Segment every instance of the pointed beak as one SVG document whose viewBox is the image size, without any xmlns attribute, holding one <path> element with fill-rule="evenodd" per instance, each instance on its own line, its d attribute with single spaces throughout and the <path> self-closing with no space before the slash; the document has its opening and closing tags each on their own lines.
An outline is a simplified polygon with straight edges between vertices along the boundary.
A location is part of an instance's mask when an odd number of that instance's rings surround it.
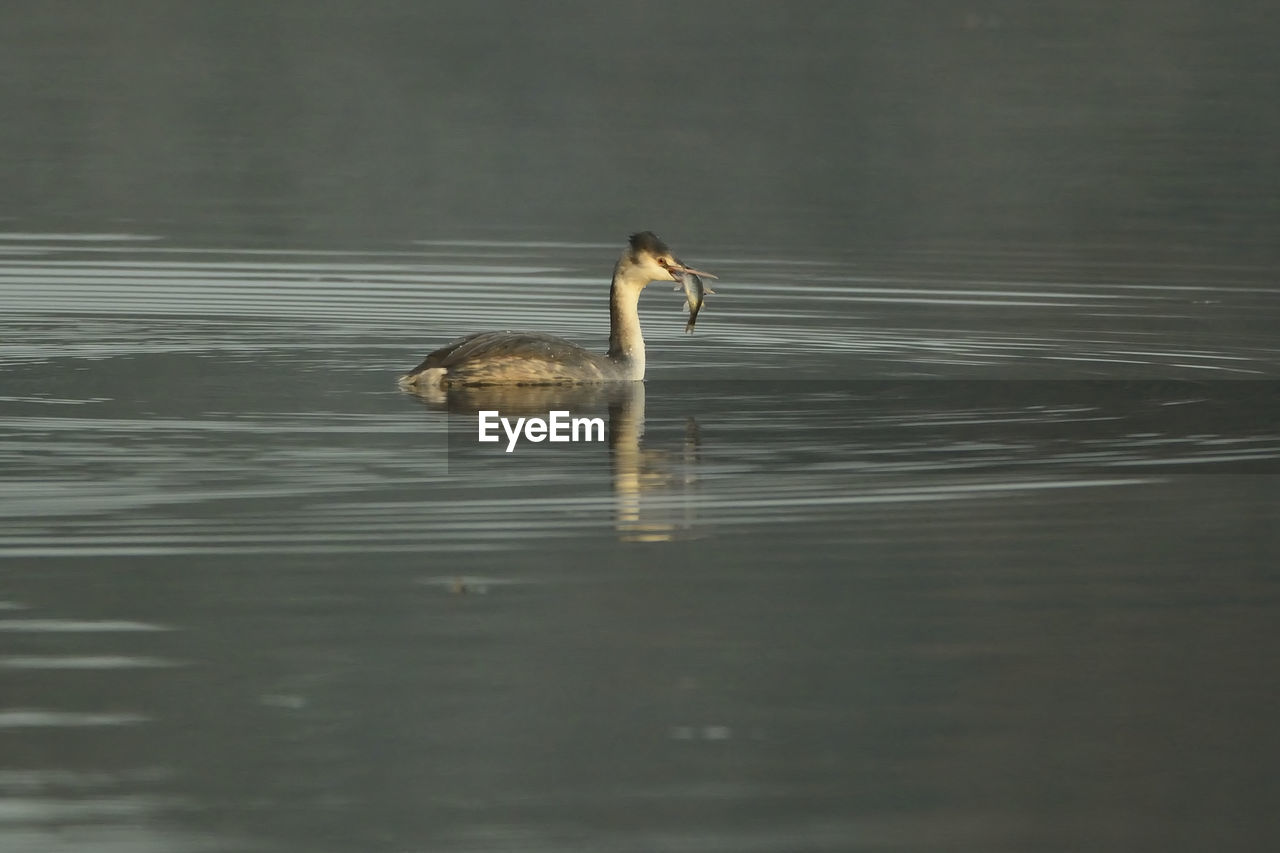
<svg viewBox="0 0 1280 853">
<path fill-rule="evenodd" d="M 673 280 L 678 280 L 681 275 L 687 274 L 691 274 L 699 276 L 703 278 L 718 279 L 716 275 L 685 266 L 679 259 L 674 259 L 674 262 L 670 264 L 664 264 L 664 266 L 672 276 Z"/>
</svg>

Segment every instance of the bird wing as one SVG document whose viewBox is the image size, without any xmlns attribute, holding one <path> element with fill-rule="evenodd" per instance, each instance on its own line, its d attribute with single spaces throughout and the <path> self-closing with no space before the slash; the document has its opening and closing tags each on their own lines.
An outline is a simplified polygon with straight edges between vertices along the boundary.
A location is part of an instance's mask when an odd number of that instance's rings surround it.
<svg viewBox="0 0 1280 853">
<path fill-rule="evenodd" d="M 458 339 L 431 353 L 410 375 L 434 368 L 444 368 L 450 383 L 469 384 L 486 384 L 490 382 L 525 382 L 530 384 L 601 380 L 606 376 L 598 367 L 600 357 L 565 339 L 541 333 L 514 331 L 479 332 Z"/>
</svg>

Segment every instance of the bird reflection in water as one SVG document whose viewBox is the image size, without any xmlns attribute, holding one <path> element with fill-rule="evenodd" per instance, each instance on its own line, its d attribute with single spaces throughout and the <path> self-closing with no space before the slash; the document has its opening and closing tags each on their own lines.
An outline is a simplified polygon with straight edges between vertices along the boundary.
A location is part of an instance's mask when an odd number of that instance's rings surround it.
<svg viewBox="0 0 1280 853">
<path fill-rule="evenodd" d="M 693 499 L 698 486 L 700 435 L 695 419 L 687 419 L 683 440 L 671 447 L 645 447 L 645 386 L 641 381 L 607 384 L 465 386 L 447 389 L 423 386 L 404 388 L 430 408 L 451 414 L 474 415 L 483 410 L 497 410 L 504 417 L 547 417 L 551 411 L 570 411 L 573 417 L 598 417 L 607 413 L 607 433 L 614 497 L 614 525 L 620 541 L 655 542 L 688 537 L 696 526 L 696 504 Z M 570 452 L 588 451 L 589 445 L 570 444 Z M 496 453 L 502 453 L 504 448 L 495 443 Z M 474 420 L 467 427 L 475 433 Z"/>
</svg>

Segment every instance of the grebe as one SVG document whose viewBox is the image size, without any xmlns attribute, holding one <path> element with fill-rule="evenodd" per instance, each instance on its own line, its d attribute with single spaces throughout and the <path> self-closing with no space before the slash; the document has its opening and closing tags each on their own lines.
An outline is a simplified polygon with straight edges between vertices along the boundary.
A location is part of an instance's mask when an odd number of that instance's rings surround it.
<svg viewBox="0 0 1280 853">
<path fill-rule="evenodd" d="M 685 275 L 715 276 L 686 267 L 655 234 L 647 231 L 632 235 L 615 268 L 610 294 L 610 342 L 607 354 L 597 355 L 565 339 L 540 333 L 505 331 L 475 333 L 452 342 L 428 355 L 422 363 L 398 380 L 402 386 L 445 388 L 478 385 L 542 385 L 643 380 L 645 372 L 645 348 L 637 311 L 639 295 L 651 281 L 682 281 Z"/>
</svg>

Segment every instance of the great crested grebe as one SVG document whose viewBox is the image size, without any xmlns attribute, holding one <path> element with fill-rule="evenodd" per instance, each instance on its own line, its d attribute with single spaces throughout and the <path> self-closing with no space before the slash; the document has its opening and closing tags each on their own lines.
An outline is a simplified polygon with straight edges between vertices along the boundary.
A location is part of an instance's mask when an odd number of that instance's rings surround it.
<svg viewBox="0 0 1280 853">
<path fill-rule="evenodd" d="M 639 295 L 651 281 L 682 281 L 685 275 L 715 276 L 686 267 L 654 233 L 646 231 L 632 235 L 615 268 L 610 294 L 610 344 L 607 353 L 600 356 L 560 337 L 539 333 L 511 331 L 480 332 L 458 339 L 428 355 L 422 363 L 399 379 L 401 386 L 445 388 L 476 385 L 541 385 L 643 380 L 645 372 L 645 348 L 637 311 Z"/>
</svg>

